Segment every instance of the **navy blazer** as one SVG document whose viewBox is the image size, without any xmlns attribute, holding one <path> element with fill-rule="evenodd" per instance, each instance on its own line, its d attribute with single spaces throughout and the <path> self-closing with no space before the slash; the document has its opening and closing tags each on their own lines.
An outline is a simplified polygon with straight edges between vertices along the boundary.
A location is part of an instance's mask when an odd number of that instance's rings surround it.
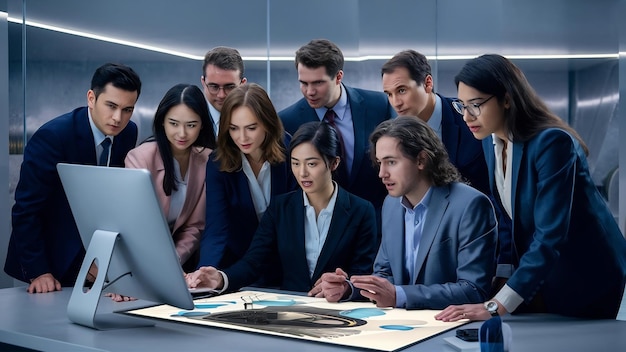
<svg viewBox="0 0 626 352">
<path fill-rule="evenodd" d="M 214 151 L 209 157 L 206 167 L 206 226 L 200 242 L 200 260 L 198 266 L 228 267 L 240 259 L 248 248 L 259 223 L 249 187 L 248 180 L 242 169 L 232 172 L 226 172 L 220 171 L 220 162 L 215 160 L 216 152 Z M 297 187 L 288 162 L 282 162 L 271 166 L 271 197 L 291 191 Z"/>
<path fill-rule="evenodd" d="M 457 112 L 452 105 L 452 99 L 439 95 L 442 101 L 442 141 L 446 148 L 449 158 L 452 163 L 469 183 L 473 187 L 487 195 L 490 194 L 487 168 L 482 146 L 481 141 L 475 138 L 464 121 L 462 115 Z"/>
<path fill-rule="evenodd" d="M 552 128 L 539 133 L 527 142 L 513 142 L 512 175 L 513 253 L 519 254 L 515 263 L 520 265 L 506 283 L 528 303 L 539 294 L 543 300 L 546 312 L 591 318 L 614 318 L 617 313 L 626 280 L 626 242 L 604 200 L 598 191 L 590 175 L 585 154 L 578 141 L 564 130 Z M 495 159 L 493 141 L 491 136 L 482 141 L 489 170 L 491 191 L 498 194 L 494 182 Z"/>
<path fill-rule="evenodd" d="M 488 297 L 495 268 L 497 225 L 493 206 L 486 195 L 462 183 L 453 183 L 448 185 L 431 187 L 431 198 L 424 223 L 414 269 L 417 274 L 416 282 L 411 282 L 405 266 L 405 209 L 401 204 L 401 198 L 387 196 L 383 208 L 383 239 L 374 266 L 374 274 L 388 279 L 392 284 L 401 286 L 407 295 L 406 309 L 442 309 L 451 304 L 479 303 L 485 301 Z"/>
<path fill-rule="evenodd" d="M 65 286 L 73 286 L 85 252 L 56 168 L 57 163 L 70 163 L 90 165 L 97 165 L 94 137 L 90 126 L 87 107 L 81 107 L 47 122 L 34 133 L 25 148 L 19 179 L 15 193 L 15 204 L 12 210 L 12 231 L 4 270 L 14 278 L 27 282 L 45 273 L 50 273 Z M 114 138 L 110 158 L 110 166 L 123 167 L 125 157 L 128 151 L 135 147 L 138 132 L 135 124 L 131 121 L 124 130 Z M 102 206 L 115 206 L 110 204 Z"/>
<path fill-rule="evenodd" d="M 344 85 L 347 94 L 353 122 L 355 142 L 354 159 L 348 184 L 341 184 L 347 191 L 371 202 L 379 213 L 384 199 L 387 194 L 386 189 L 378 177 L 378 170 L 374 167 L 369 154 L 369 136 L 380 123 L 397 115 L 389 103 L 386 95 L 381 92 L 377 92 L 349 87 Z M 285 130 L 293 135 L 300 126 L 307 122 L 320 120 L 314 109 L 309 105 L 305 97 L 278 113 L 284 125 Z"/>
<path fill-rule="evenodd" d="M 292 291 L 305 292 L 310 290 L 324 272 L 333 272 L 337 268 L 342 268 L 350 275 L 371 273 L 372 265 L 377 248 L 374 209 L 371 203 L 353 195 L 339 187 L 335 205 L 328 234 L 319 257 L 312 277 L 310 277 L 306 259 L 304 227 L 306 210 L 304 205 L 303 192 L 299 189 L 273 199 L 265 214 L 250 246 L 243 259 L 231 267 L 224 270 L 229 280 L 229 290 L 234 290 L 252 283 L 267 269 L 266 263 L 269 258 L 278 257 L 280 262 L 281 289 Z"/>
</svg>

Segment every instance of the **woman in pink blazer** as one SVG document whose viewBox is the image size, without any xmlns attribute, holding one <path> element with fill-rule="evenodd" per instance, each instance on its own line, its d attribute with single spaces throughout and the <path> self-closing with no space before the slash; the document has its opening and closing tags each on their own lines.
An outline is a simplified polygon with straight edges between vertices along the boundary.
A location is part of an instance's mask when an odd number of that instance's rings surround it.
<svg viewBox="0 0 626 352">
<path fill-rule="evenodd" d="M 153 136 L 128 153 L 125 162 L 125 167 L 148 169 L 151 173 L 163 213 L 169 225 L 181 264 L 184 271 L 194 271 L 197 264 L 199 242 L 205 226 L 205 203 L 206 188 L 205 183 L 206 165 L 208 157 L 215 145 L 215 139 L 206 101 L 201 90 L 194 85 L 178 84 L 170 89 L 160 102 L 155 115 L 153 126 Z"/>
</svg>

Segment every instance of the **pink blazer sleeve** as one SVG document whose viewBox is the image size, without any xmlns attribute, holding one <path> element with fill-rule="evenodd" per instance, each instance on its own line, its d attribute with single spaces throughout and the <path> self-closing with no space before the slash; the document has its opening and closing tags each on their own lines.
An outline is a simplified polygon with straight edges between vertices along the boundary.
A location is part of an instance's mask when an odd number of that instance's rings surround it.
<svg viewBox="0 0 626 352">
<path fill-rule="evenodd" d="M 199 247 L 200 240 L 205 227 L 206 191 L 205 179 L 206 173 L 206 165 L 211 149 L 205 149 L 200 152 L 193 150 L 190 156 L 188 187 L 185 201 L 183 208 L 174 226 L 173 235 L 174 240 L 181 264 L 185 263 L 189 258 Z"/>
<path fill-rule="evenodd" d="M 205 225 L 205 191 L 205 185 L 206 163 L 211 150 L 207 149 L 200 151 L 194 149 L 190 155 L 188 187 L 186 196 L 182 211 L 175 223 L 172 233 L 173 239 L 181 264 L 185 263 L 199 246 L 199 242 Z M 162 187 L 165 171 L 156 142 L 147 142 L 130 151 L 127 155 L 125 162 L 126 168 L 143 168 L 149 170 L 152 176 L 157 196 L 164 214 L 169 213 L 170 197 L 166 195 Z"/>
</svg>

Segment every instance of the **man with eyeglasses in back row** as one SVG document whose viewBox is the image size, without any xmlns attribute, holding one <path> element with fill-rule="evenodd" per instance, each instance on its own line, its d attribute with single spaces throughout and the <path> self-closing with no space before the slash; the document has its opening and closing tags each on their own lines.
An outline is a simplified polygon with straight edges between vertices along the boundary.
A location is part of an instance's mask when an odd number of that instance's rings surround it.
<svg viewBox="0 0 626 352">
<path fill-rule="evenodd" d="M 235 49 L 227 47 L 220 46 L 212 49 L 206 53 L 203 65 L 203 74 L 201 77 L 201 82 L 208 104 L 209 112 L 213 125 L 213 131 L 217 140 L 217 137 L 222 106 L 229 93 L 240 85 L 246 83 L 247 79 L 244 76 L 244 67 L 243 60 L 239 52 Z"/>
</svg>

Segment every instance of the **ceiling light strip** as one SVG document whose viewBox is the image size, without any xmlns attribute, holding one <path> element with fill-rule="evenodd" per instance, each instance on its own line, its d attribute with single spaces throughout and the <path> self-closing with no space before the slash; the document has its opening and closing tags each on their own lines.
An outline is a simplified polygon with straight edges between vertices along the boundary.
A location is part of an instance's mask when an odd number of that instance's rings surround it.
<svg viewBox="0 0 626 352">
<path fill-rule="evenodd" d="M 115 38 L 86 32 L 69 29 L 38 22 L 26 20 L 26 25 L 29 26 L 72 35 L 113 43 L 166 54 L 195 60 L 202 61 L 205 57 L 174 50 Z M 548 54 L 526 55 L 505 55 L 507 58 L 515 60 L 529 60 L 542 59 L 546 60 L 557 59 L 602 59 L 606 58 L 613 59 L 619 58 L 620 55 L 624 56 L 624 52 L 617 53 L 581 54 Z M 368 55 L 352 57 L 345 57 L 345 61 L 356 62 L 375 60 L 389 60 L 393 55 Z M 468 60 L 476 57 L 479 55 L 435 55 L 426 57 L 430 60 L 440 60 L 444 61 L 453 60 Z M 291 56 L 270 56 L 269 61 L 292 61 L 295 59 Z M 247 61 L 267 61 L 269 57 L 263 56 L 248 56 L 242 58 Z M 0 11 L 0 14 L 6 15 L 9 22 L 22 24 L 22 19 L 8 16 L 6 12 Z"/>
</svg>

